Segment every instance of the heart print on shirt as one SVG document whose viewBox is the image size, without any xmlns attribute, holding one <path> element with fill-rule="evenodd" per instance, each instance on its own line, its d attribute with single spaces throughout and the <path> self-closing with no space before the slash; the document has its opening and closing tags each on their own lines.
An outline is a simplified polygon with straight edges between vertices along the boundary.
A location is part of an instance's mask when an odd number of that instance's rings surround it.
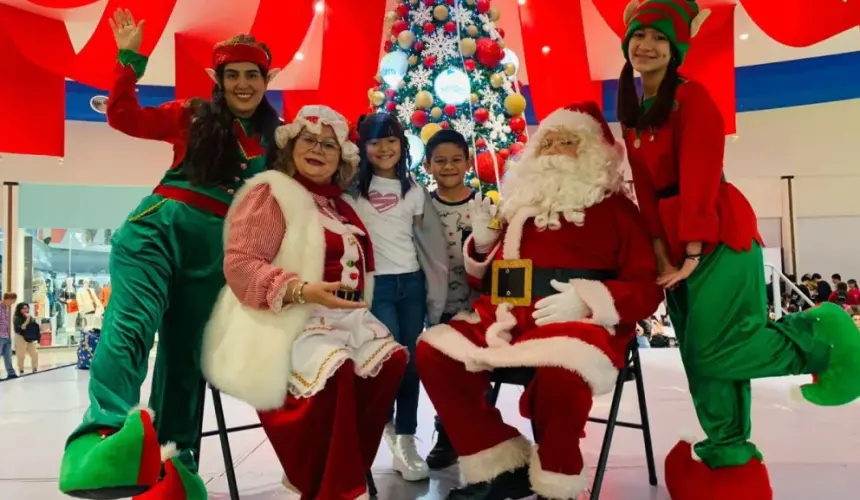
<svg viewBox="0 0 860 500">
<path fill-rule="evenodd" d="M 371 190 L 368 194 L 368 198 L 372 206 L 376 209 L 378 213 L 383 214 L 396 207 L 400 201 L 400 196 L 396 193 L 382 193 L 376 190 Z"/>
</svg>

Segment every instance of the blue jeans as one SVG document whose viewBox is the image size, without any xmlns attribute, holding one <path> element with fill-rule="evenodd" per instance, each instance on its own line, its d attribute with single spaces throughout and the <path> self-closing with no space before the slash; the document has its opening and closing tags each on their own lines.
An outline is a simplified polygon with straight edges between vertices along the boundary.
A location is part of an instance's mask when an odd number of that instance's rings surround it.
<svg viewBox="0 0 860 500">
<path fill-rule="evenodd" d="M 12 360 L 12 339 L 8 337 L 3 337 L 5 338 L 0 338 L 0 357 L 2 357 L 5 367 L 7 373 L 7 377 L 16 375 Z"/>
<path fill-rule="evenodd" d="M 401 435 L 414 435 L 417 430 L 417 415 L 420 391 L 420 384 L 414 360 L 415 349 L 418 337 L 423 332 L 426 313 L 426 291 L 425 276 L 421 270 L 413 273 L 376 276 L 375 281 L 373 302 L 371 308 L 372 314 L 390 330 L 394 338 L 408 349 L 410 356 L 406 371 L 397 396 L 395 407 L 392 411 L 396 434 Z"/>
</svg>

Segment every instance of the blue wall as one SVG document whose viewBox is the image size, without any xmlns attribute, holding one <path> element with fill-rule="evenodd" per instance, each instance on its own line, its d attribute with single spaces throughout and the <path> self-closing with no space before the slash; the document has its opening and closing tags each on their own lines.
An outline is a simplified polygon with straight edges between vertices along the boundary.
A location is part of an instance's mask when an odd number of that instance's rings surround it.
<svg viewBox="0 0 860 500">
<path fill-rule="evenodd" d="M 737 111 L 744 112 L 798 106 L 860 98 L 860 51 L 848 53 L 736 68 L 736 89 Z M 66 120 L 83 121 L 105 121 L 105 116 L 93 110 L 90 104 L 92 97 L 107 93 L 78 83 L 67 81 Z M 152 86 L 141 85 L 139 89 L 139 98 L 144 105 L 157 105 L 174 98 L 174 87 Z M 617 80 L 605 80 L 603 84 L 603 97 L 607 119 L 615 121 L 615 96 L 617 88 Z M 268 96 L 277 109 L 282 109 L 282 92 L 273 92 Z M 534 114 L 528 106 L 525 118 L 529 124 L 537 123 Z M 530 100 L 529 88 L 525 86 L 522 91 L 526 99 Z"/>
</svg>

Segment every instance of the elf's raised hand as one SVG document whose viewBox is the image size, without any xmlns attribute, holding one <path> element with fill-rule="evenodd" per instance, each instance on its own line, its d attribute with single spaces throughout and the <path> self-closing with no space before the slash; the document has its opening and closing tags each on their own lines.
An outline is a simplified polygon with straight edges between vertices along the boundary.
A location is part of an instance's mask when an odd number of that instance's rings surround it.
<svg viewBox="0 0 860 500">
<path fill-rule="evenodd" d="M 128 9 L 117 9 L 114 13 L 113 18 L 108 20 L 114 35 L 118 49 L 139 52 L 142 42 L 143 28 L 145 21 L 141 19 L 140 23 L 136 23 L 131 13 Z"/>
</svg>

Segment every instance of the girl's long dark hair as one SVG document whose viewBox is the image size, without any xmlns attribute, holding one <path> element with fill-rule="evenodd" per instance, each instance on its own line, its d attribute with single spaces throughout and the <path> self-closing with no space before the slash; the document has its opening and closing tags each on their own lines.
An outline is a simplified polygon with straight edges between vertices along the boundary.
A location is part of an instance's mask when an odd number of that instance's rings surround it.
<svg viewBox="0 0 860 500">
<path fill-rule="evenodd" d="M 369 161 L 367 155 L 367 143 L 371 140 L 392 137 L 398 138 L 400 142 L 401 152 L 400 160 L 396 166 L 396 173 L 401 185 L 401 197 L 405 195 L 414 184 L 409 171 L 410 160 L 409 147 L 403 126 L 393 115 L 385 113 L 375 113 L 359 119 L 358 129 L 359 135 L 358 145 L 360 153 L 360 161 L 357 182 L 359 194 L 368 199 L 370 186 L 373 176 L 373 166 Z"/>
<path fill-rule="evenodd" d="M 673 48 L 672 56 L 663 79 L 659 87 L 653 103 L 647 111 L 643 112 L 632 65 L 628 60 L 625 64 L 620 77 L 617 97 L 618 117 L 620 123 L 626 128 L 641 130 L 660 127 L 668 122 L 674 106 L 677 87 L 680 82 L 678 71 L 678 57 L 676 52 Z"/>
<path fill-rule="evenodd" d="M 225 66 L 221 65 L 215 70 L 219 84 L 214 85 L 211 101 L 196 99 L 191 101 L 193 112 L 193 122 L 190 128 L 185 170 L 189 180 L 195 185 L 219 185 L 232 183 L 235 177 L 239 175 L 242 157 L 234 129 L 234 121 L 236 117 L 227 106 L 223 85 Z M 267 149 L 267 164 L 271 165 L 277 150 L 274 138 L 275 129 L 282 123 L 278 113 L 265 96 L 249 120 L 255 132 L 263 136 Z M 263 79 L 267 77 L 267 72 L 261 71 Z"/>
<path fill-rule="evenodd" d="M 13 318 L 19 318 L 23 319 L 25 318 L 21 311 L 26 307 L 29 307 L 29 304 L 25 302 L 20 302 L 22 303 L 17 304 L 14 311 Z"/>
</svg>

